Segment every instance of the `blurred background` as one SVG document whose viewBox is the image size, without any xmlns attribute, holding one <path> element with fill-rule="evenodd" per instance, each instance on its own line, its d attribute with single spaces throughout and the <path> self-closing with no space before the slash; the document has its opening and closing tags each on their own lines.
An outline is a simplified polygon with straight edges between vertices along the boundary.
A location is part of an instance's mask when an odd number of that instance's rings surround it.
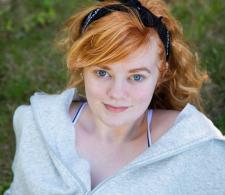
<svg viewBox="0 0 225 195">
<path fill-rule="evenodd" d="M 59 34 L 65 20 L 78 9 L 88 4 L 91 4 L 94 0 L 33 0 L 0 0 L 0 195 L 7 188 L 12 178 L 11 165 L 15 150 L 15 142 L 14 133 L 12 127 L 12 119 L 13 113 L 16 107 L 21 104 L 28 104 L 30 96 L 36 91 L 44 91 L 50 93 L 55 93 L 61 90 L 65 87 L 67 79 L 67 73 L 63 54 L 55 48 L 55 41 Z M 206 68 L 211 79 L 203 88 L 202 93 L 204 99 L 205 109 L 207 115 L 221 131 L 225 134 L 225 35 L 225 0 L 169 0 L 168 4 L 172 12 L 182 25 L 185 36 L 191 47 L 199 56 L 202 68 Z"/>
</svg>

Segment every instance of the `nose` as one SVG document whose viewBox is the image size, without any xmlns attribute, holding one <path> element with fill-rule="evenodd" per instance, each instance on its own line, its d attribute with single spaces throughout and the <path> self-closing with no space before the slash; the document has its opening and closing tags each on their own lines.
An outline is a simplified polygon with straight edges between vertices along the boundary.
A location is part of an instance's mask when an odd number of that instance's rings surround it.
<svg viewBox="0 0 225 195">
<path fill-rule="evenodd" d="M 108 87 L 108 92 L 107 92 L 109 97 L 112 99 L 122 99 L 126 97 L 127 97 L 128 88 L 127 84 L 124 80 L 120 79 L 122 80 L 116 79 L 118 80 L 113 80 L 110 84 L 109 89 Z"/>
</svg>

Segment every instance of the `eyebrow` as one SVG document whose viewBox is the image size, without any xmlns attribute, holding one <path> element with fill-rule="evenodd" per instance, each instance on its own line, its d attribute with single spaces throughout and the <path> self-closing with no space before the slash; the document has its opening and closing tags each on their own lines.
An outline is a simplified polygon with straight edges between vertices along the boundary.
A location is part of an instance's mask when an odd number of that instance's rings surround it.
<svg viewBox="0 0 225 195">
<path fill-rule="evenodd" d="M 129 70 L 129 73 L 133 73 L 141 71 L 145 71 L 149 73 L 150 75 L 151 72 L 148 68 L 144 67 L 139 67 L 141 68 L 137 68 Z M 108 71 L 112 70 L 107 66 L 95 66 L 101 68 L 102 68 L 106 70 L 110 70 Z"/>
</svg>

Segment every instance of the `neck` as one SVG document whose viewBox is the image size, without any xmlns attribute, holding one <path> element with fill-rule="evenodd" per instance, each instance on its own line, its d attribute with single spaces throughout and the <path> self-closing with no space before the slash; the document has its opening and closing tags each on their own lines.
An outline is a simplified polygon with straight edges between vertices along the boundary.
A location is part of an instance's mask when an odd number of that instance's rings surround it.
<svg viewBox="0 0 225 195">
<path fill-rule="evenodd" d="M 90 112 L 91 117 L 88 117 L 93 119 L 89 133 L 90 133 L 98 139 L 101 143 L 119 144 L 136 140 L 137 139 L 141 136 L 146 133 L 147 125 L 147 121 L 146 112 L 145 112 L 136 120 L 133 123 L 125 124 L 121 126 L 117 126 L 115 127 L 109 126 L 98 119 L 93 116 L 95 115 L 92 114 L 90 109 L 88 109 Z"/>
</svg>

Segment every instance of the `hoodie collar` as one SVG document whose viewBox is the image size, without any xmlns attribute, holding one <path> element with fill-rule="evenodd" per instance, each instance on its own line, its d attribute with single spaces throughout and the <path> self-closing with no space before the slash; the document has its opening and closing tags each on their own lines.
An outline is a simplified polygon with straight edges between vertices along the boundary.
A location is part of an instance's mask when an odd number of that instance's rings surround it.
<svg viewBox="0 0 225 195">
<path fill-rule="evenodd" d="M 75 165 L 78 159 L 78 154 L 75 149 L 75 138 L 74 127 L 71 121 L 69 114 L 69 109 L 71 104 L 73 100 L 79 100 L 76 89 L 67 89 L 60 94 L 52 95 L 47 94 L 42 92 L 35 93 L 30 99 L 32 111 L 34 116 L 34 121 L 36 122 L 37 130 L 41 134 L 44 141 L 48 150 L 66 166 L 70 173 L 74 173 L 75 176 L 76 169 Z"/>
<path fill-rule="evenodd" d="M 205 115 L 197 110 L 194 106 L 188 103 L 178 115 L 172 126 L 168 129 L 166 133 L 159 138 L 153 145 L 131 163 L 132 166 L 139 163 L 143 163 L 146 161 L 153 162 L 167 158 L 192 149 L 193 148 L 208 141 L 215 139 L 221 139 L 222 135 L 221 133 Z"/>
<path fill-rule="evenodd" d="M 69 108 L 73 100 L 81 101 L 82 99 L 79 97 L 76 89 L 72 88 L 66 90 L 60 94 L 56 95 L 50 95 L 42 93 L 35 93 L 31 98 L 31 105 L 34 115 L 35 120 L 49 148 L 55 152 L 57 156 L 60 156 L 65 163 L 70 166 L 71 162 L 74 162 L 78 156 L 77 152 L 75 150 L 75 137 L 74 128 L 69 115 Z M 179 114 L 171 128 L 149 148 L 143 153 L 131 162 L 129 165 L 133 165 L 148 160 L 157 160 L 183 152 L 190 149 L 198 144 L 204 143 L 204 142 L 221 137 L 221 133 L 212 123 L 209 119 L 190 104 L 187 104 Z M 74 167 L 70 168 L 74 170 Z"/>
</svg>

